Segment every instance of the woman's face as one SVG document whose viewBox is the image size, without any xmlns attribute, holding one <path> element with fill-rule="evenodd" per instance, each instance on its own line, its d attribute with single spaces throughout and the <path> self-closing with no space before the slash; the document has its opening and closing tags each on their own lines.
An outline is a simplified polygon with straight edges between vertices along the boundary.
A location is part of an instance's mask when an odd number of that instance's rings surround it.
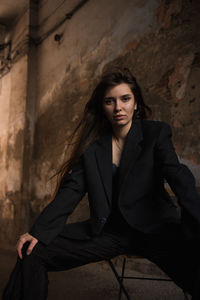
<svg viewBox="0 0 200 300">
<path fill-rule="evenodd" d="M 105 115 L 113 127 L 124 126 L 130 127 L 131 124 L 134 111 L 137 107 L 134 96 L 129 85 L 125 83 L 122 83 L 114 87 L 109 88 L 106 92 L 103 101 L 103 110 Z"/>
</svg>

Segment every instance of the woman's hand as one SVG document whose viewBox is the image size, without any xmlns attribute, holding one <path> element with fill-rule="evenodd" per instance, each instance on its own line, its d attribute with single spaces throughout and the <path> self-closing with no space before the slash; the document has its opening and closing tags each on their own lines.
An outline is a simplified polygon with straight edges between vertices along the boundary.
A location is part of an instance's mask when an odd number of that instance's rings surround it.
<svg viewBox="0 0 200 300">
<path fill-rule="evenodd" d="M 26 254 L 29 255 L 32 251 L 35 246 L 38 242 L 38 240 L 34 237 L 28 233 L 24 233 L 26 234 L 21 235 L 18 241 L 16 246 L 19 257 L 22 259 L 22 251 L 21 251 L 23 246 L 26 242 L 30 242 L 30 243 L 27 250 Z"/>
</svg>

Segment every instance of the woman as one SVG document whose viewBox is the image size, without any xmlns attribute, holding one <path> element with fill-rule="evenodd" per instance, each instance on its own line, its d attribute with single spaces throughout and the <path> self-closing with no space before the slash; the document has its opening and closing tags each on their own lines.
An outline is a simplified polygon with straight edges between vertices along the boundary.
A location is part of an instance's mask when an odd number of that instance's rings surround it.
<svg viewBox="0 0 200 300">
<path fill-rule="evenodd" d="M 77 132 L 76 141 L 71 157 L 60 170 L 61 180 L 54 199 L 43 211 L 29 232 L 22 235 L 17 244 L 18 260 L 4 293 L 3 300 L 33 299 L 44 300 L 47 296 L 47 272 L 65 270 L 89 263 L 111 258 L 118 255 L 128 253 L 139 254 L 151 260 L 163 269 L 180 287 L 192 294 L 193 300 L 200 299 L 199 282 L 199 272 L 200 268 L 198 250 L 198 244 L 200 229 L 200 199 L 197 194 L 193 175 L 186 166 L 180 164 L 171 141 L 171 131 L 170 126 L 162 122 L 147 120 L 147 114 L 151 111 L 144 103 L 140 90 L 135 79 L 128 69 L 124 69 L 108 73 L 103 76 L 86 105 L 83 117 L 75 132 Z M 87 192 L 90 209 L 90 217 L 88 221 L 65 225 L 67 217 L 72 211 Z M 181 208 L 181 219 L 178 214 L 175 206 L 164 187 L 164 179 L 166 179 L 179 200 Z"/>
</svg>

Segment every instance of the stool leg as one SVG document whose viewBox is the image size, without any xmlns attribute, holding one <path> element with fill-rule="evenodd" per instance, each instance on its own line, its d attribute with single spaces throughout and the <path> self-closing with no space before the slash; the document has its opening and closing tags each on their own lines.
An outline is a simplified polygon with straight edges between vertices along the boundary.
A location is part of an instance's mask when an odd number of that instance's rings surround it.
<svg viewBox="0 0 200 300">
<path fill-rule="evenodd" d="M 123 261 L 121 274 L 120 279 L 122 285 L 123 283 L 124 275 L 126 263 L 126 258 L 124 258 Z M 119 295 L 118 300 L 121 300 L 122 290 L 121 286 L 120 284 Z"/>
<path fill-rule="evenodd" d="M 108 260 L 109 266 L 110 264 L 111 269 L 113 272 L 119 284 L 121 289 L 125 295 L 127 299 L 127 300 L 131 300 L 131 299 L 128 294 L 128 293 L 125 288 L 122 282 L 121 283 L 121 279 L 116 270 L 114 265 L 113 264 L 111 260 Z"/>
</svg>

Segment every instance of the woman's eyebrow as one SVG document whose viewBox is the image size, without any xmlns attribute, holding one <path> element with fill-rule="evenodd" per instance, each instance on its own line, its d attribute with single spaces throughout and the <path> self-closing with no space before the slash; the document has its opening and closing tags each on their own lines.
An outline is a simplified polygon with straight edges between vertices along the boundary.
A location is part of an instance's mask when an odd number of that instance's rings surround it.
<svg viewBox="0 0 200 300">
<path fill-rule="evenodd" d="M 120 97 L 123 97 L 132 96 L 130 95 L 132 94 L 125 94 Z"/>
<path fill-rule="evenodd" d="M 104 100 L 110 100 L 115 99 L 115 97 L 104 97 Z"/>
<path fill-rule="evenodd" d="M 110 100 L 117 98 L 113 96 L 114 97 L 104 97 L 105 100 L 109 100 L 112 99 Z M 125 95 L 121 95 L 120 97 L 124 97 L 131 96 L 131 94 L 123 94 Z"/>
</svg>

